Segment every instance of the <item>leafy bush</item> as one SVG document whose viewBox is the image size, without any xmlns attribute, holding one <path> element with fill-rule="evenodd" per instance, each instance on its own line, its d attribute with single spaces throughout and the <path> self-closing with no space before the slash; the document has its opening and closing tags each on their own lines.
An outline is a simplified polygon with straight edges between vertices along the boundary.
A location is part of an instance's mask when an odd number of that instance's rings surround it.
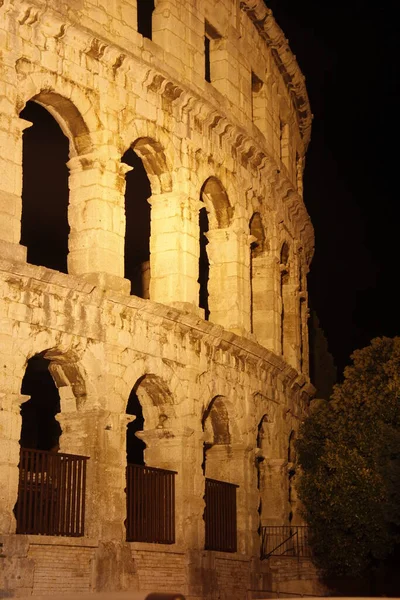
<svg viewBox="0 0 400 600">
<path fill-rule="evenodd" d="M 297 448 L 301 474 L 298 491 L 304 507 L 305 518 L 311 529 L 311 539 L 316 562 L 327 576 L 359 575 L 388 558 L 400 540 L 400 338 L 375 338 L 369 346 L 352 354 L 353 364 L 345 369 L 344 382 L 335 386 L 331 401 L 314 401 L 311 406 L 311 413 L 301 428 Z"/>
</svg>

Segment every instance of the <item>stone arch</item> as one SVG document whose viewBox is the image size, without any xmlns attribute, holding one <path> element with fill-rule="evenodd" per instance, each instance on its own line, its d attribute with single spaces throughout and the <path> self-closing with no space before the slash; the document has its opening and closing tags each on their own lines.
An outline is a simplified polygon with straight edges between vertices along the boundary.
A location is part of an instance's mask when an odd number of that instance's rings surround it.
<svg viewBox="0 0 400 600">
<path fill-rule="evenodd" d="M 132 148 L 143 162 L 151 184 L 152 195 L 163 194 L 173 191 L 173 181 L 172 177 L 175 153 L 172 141 L 172 135 L 167 130 L 159 127 L 156 123 L 138 118 L 133 112 L 131 117 L 126 119 L 125 115 L 121 113 L 120 129 L 121 135 L 119 147 L 122 156 L 128 148 Z"/>
<path fill-rule="evenodd" d="M 27 247 L 27 259 L 30 263 L 51 268 L 67 273 L 69 260 L 68 251 L 70 249 L 71 207 L 74 203 L 75 186 L 70 179 L 71 158 L 82 156 L 82 160 L 93 152 L 93 145 L 88 120 L 92 121 L 91 126 L 97 130 L 98 126 L 91 107 L 84 95 L 70 84 L 66 84 L 61 80 L 52 82 L 35 73 L 21 82 L 16 105 L 17 110 L 21 117 L 33 122 L 34 127 L 27 129 L 23 138 L 23 162 L 21 174 L 22 186 L 21 243 Z"/>
<path fill-rule="evenodd" d="M 173 399 L 170 391 L 165 381 L 159 377 L 153 374 L 147 374 L 142 376 L 138 379 L 133 387 L 128 399 L 126 412 L 135 418 L 128 424 L 126 438 L 127 462 L 133 464 L 144 464 L 144 457 L 145 449 L 147 444 L 141 439 L 141 435 L 137 436 L 136 433 L 155 429 L 164 429 L 170 426 L 170 421 L 175 416 L 175 412 L 173 408 Z"/>
<path fill-rule="evenodd" d="M 134 141 L 131 147 L 134 151 L 141 159 L 151 183 L 152 194 L 160 194 L 172 191 L 172 180 L 170 170 L 167 165 L 167 160 L 163 145 L 158 141 L 149 137 L 140 137 Z"/>
<path fill-rule="evenodd" d="M 211 401 L 209 405 L 203 414 L 202 420 L 202 424 L 205 435 L 206 444 L 214 445 L 227 444 L 231 443 L 231 434 L 229 424 L 229 415 L 226 405 L 222 396 L 216 396 Z"/>
<path fill-rule="evenodd" d="M 176 407 L 182 403 L 187 398 L 181 382 L 175 373 L 169 366 L 153 357 L 146 357 L 137 359 L 127 366 L 120 382 L 120 393 L 119 398 L 114 398 L 114 405 L 112 409 L 125 414 L 127 401 L 132 390 L 140 381 L 142 388 L 141 392 L 145 404 L 143 411 L 144 417 L 147 421 L 146 428 L 156 428 L 159 423 L 159 415 L 162 414 L 162 409 L 165 408 L 168 418 L 172 420 L 176 414 Z M 153 396 L 158 399 L 154 403 L 152 399 Z"/>
<path fill-rule="evenodd" d="M 64 351 L 59 347 L 49 347 L 45 350 L 41 351 L 30 351 L 26 358 L 25 369 L 30 358 L 39 355 L 49 362 L 49 371 L 60 394 L 61 413 L 67 412 L 68 413 L 82 410 L 87 407 L 88 385 L 88 376 L 86 371 L 82 364 L 81 354 L 71 350 Z"/>
<path fill-rule="evenodd" d="M 214 229 L 221 229 L 229 227 L 231 223 L 233 214 L 233 208 L 230 203 L 228 195 L 220 180 L 217 177 L 211 176 L 203 183 L 201 190 L 201 199 L 204 203 L 207 211 L 209 214 L 210 226 Z"/>
<path fill-rule="evenodd" d="M 22 446 L 45 450 L 58 449 L 62 442 L 63 422 L 69 415 L 73 415 L 85 408 L 87 393 L 87 375 L 79 360 L 78 355 L 73 352 L 64 353 L 60 349 L 52 347 L 40 352 L 31 352 L 26 356 L 23 369 L 24 374 L 21 380 L 21 390 L 24 400 L 21 406 L 21 414 L 22 418 L 20 442 Z M 52 443 L 48 445 L 51 438 Z"/>
<path fill-rule="evenodd" d="M 142 376 L 136 383 L 134 387 L 142 406 L 145 421 L 149 423 L 149 428 L 163 428 L 168 427 L 167 421 L 172 420 L 175 416 L 174 399 L 168 385 L 165 380 L 154 374 L 150 373 Z"/>
<path fill-rule="evenodd" d="M 267 291 L 266 272 L 266 266 L 264 256 L 266 248 L 266 235 L 261 215 L 259 212 L 255 212 L 252 216 L 249 223 L 249 227 L 251 239 L 250 248 L 250 329 L 251 333 L 257 333 L 263 326 L 265 307 L 265 296 Z"/>
<path fill-rule="evenodd" d="M 92 132 L 98 131 L 101 126 L 100 121 L 93 108 L 95 101 L 90 99 L 87 95 L 71 82 L 63 80 L 55 74 L 34 71 L 24 78 L 20 78 L 16 105 L 17 113 L 21 112 L 28 100 L 36 102 L 44 107 L 55 119 L 66 136 L 70 141 L 70 158 L 92 152 L 93 148 Z"/>
</svg>

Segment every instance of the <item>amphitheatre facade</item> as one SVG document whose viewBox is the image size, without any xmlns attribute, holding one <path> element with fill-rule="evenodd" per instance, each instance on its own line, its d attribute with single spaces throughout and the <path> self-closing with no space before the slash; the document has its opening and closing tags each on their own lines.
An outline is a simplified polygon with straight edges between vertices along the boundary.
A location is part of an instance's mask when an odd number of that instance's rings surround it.
<svg viewBox="0 0 400 600">
<path fill-rule="evenodd" d="M 179 591 L 191 599 L 238 598 L 276 586 L 281 574 L 260 558 L 264 528 L 302 525 L 294 484 L 294 439 L 313 392 L 308 373 L 308 315 L 306 278 L 313 252 L 313 229 L 302 199 L 302 175 L 312 122 L 303 76 L 282 32 L 262 0 L 151 0 L 3 0 L 0 4 L 0 171 L 0 591 L 13 595 L 129 589 Z"/>
</svg>

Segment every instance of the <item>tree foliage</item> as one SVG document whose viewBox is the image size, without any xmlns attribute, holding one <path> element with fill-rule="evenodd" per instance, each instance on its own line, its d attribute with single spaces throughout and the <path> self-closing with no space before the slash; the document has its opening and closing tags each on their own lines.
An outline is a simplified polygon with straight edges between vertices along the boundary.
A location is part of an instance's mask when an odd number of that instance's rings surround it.
<svg viewBox="0 0 400 600">
<path fill-rule="evenodd" d="M 297 446 L 301 475 L 299 485 L 299 496 L 303 503 L 306 520 L 311 530 L 311 541 L 317 563 L 328 576 L 348 575 L 356 576 L 385 560 L 392 554 L 400 538 L 400 338 L 376 338 L 364 349 L 355 351 L 352 356 L 353 364 L 345 369 L 344 382 L 335 386 L 330 402 L 314 401 L 310 415 L 301 428 Z"/>
</svg>

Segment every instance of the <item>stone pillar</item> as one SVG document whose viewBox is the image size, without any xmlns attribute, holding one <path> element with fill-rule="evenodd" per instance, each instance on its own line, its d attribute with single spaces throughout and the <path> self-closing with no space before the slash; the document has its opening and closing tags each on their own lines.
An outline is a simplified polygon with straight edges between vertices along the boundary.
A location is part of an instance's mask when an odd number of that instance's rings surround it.
<svg viewBox="0 0 400 600">
<path fill-rule="evenodd" d="M 252 311 L 253 331 L 257 340 L 260 344 L 273 352 L 280 353 L 280 342 L 279 338 L 280 324 L 280 296 L 277 284 L 279 280 L 279 263 L 276 257 L 264 254 L 252 258 Z"/>
<path fill-rule="evenodd" d="M 213 229 L 206 234 L 209 241 L 207 248 L 207 253 L 210 265 L 208 289 L 209 299 L 210 321 L 220 325 L 239 335 L 244 335 L 250 332 L 250 242 L 253 238 L 242 229 Z"/>
<path fill-rule="evenodd" d="M 299 355 L 300 340 L 299 323 L 299 311 L 298 288 L 298 284 L 291 281 L 282 285 L 282 301 L 284 314 L 283 315 L 283 347 L 282 352 L 285 360 L 293 367 L 298 370 L 300 366 Z"/>
<path fill-rule="evenodd" d="M 62 434 L 60 438 L 60 451 L 89 457 L 87 464 L 85 536 L 95 539 L 117 541 L 125 541 L 126 496 L 125 492 L 126 484 L 126 429 L 128 422 L 133 419 L 125 414 L 113 413 L 100 408 L 95 408 L 90 410 L 81 410 L 69 413 L 60 413 L 57 417 L 62 429 Z"/>
<path fill-rule="evenodd" d="M 203 519 L 204 507 L 204 478 L 201 467 L 203 459 L 203 432 L 196 432 L 192 429 L 186 428 L 182 430 L 156 428 L 156 429 L 140 432 L 139 437 L 144 440 L 147 445 L 145 452 L 145 462 L 147 466 L 176 471 L 175 482 L 175 519 L 176 543 L 180 546 L 192 550 L 204 550 L 204 523 Z"/>
<path fill-rule="evenodd" d="M 262 504 L 261 521 L 262 525 L 280 525 L 287 524 L 288 510 L 288 484 L 287 463 L 284 459 L 274 458 L 266 458 L 259 464 L 260 474 L 260 492 Z"/>
<path fill-rule="evenodd" d="M 183 55 L 189 62 L 188 76 L 192 78 L 194 73 L 199 77 L 204 77 L 204 19 L 199 9 L 188 3 L 169 0 L 155 0 L 155 8 L 152 19 L 152 40 L 173 57 L 177 70 L 183 70 Z M 190 38 L 190 46 L 188 41 Z"/>
<path fill-rule="evenodd" d="M 20 452 L 20 447 L 19 443 L 22 420 L 20 413 L 20 408 L 22 403 L 29 400 L 29 396 L 12 393 L 0 393 L 0 534 L 8 534 L 15 533 L 16 523 L 13 511 L 18 495 L 18 488 L 19 472 L 18 468 Z"/>
<path fill-rule="evenodd" d="M 131 168 L 120 162 L 120 157 L 102 154 L 100 152 L 76 157 L 69 160 L 70 175 L 69 179 L 70 199 L 68 215 L 70 227 L 68 265 L 69 273 L 80 276 L 101 287 L 126 294 L 130 292 L 130 282 L 124 278 L 124 255 L 125 215 L 124 208 L 125 174 Z"/>
<path fill-rule="evenodd" d="M 2 175 L 0 179 L 0 256 L 11 260 L 26 261 L 26 248 L 19 244 L 21 236 L 22 188 L 22 138 L 23 130 L 31 126 L 30 122 L 11 115 L 0 114 L 0 171 Z"/>
<path fill-rule="evenodd" d="M 200 201 L 189 198 L 184 194 L 172 192 L 158 195 L 154 195 L 150 198 L 151 208 L 150 275 L 150 300 L 174 306 L 187 311 L 198 313 L 199 295 L 199 211 L 202 205 Z"/>
</svg>

